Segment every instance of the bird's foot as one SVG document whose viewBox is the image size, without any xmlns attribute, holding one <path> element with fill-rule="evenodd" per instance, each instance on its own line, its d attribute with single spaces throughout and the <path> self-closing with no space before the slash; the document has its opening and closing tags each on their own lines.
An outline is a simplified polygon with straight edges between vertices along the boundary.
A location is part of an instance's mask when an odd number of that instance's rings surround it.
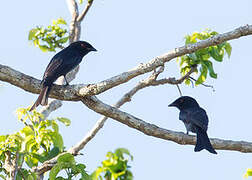
<svg viewBox="0 0 252 180">
<path fill-rule="evenodd" d="M 69 84 L 66 78 L 66 76 L 64 76 L 64 79 L 66 84 L 63 86 L 68 86 Z"/>
<path fill-rule="evenodd" d="M 69 83 L 67 83 L 62 86 L 66 87 L 69 86 Z"/>
</svg>

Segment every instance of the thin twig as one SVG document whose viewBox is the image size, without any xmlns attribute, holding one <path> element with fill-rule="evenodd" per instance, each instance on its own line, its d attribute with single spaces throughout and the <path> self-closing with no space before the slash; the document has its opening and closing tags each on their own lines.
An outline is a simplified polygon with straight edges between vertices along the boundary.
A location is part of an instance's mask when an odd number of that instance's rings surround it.
<svg viewBox="0 0 252 180">
<path fill-rule="evenodd" d="M 180 88 L 178 84 L 176 84 L 178 90 L 180 94 L 181 97 L 182 95 L 182 93 Z"/>
<path fill-rule="evenodd" d="M 212 88 L 213 92 L 215 92 L 214 86 L 213 85 L 209 85 L 204 83 L 199 84 L 209 88 Z M 190 79 L 196 82 L 197 80 L 190 76 L 189 75 L 189 79 Z"/>
</svg>

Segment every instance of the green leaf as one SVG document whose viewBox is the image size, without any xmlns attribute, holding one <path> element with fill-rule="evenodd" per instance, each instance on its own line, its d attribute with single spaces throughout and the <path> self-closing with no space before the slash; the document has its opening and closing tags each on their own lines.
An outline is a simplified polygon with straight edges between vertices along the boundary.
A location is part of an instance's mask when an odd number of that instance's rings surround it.
<svg viewBox="0 0 252 180">
<path fill-rule="evenodd" d="M 91 177 L 87 174 L 85 170 L 86 166 L 83 164 L 78 164 L 73 168 L 73 172 L 75 170 L 76 173 L 73 175 L 76 175 L 80 173 L 81 175 L 81 180 L 91 180 Z"/>
<path fill-rule="evenodd" d="M 55 123 L 57 122 L 53 120 L 52 122 L 51 120 L 52 124 L 51 125 L 54 131 L 58 133 L 59 132 L 59 128 L 57 123 Z"/>
<path fill-rule="evenodd" d="M 122 158 L 123 160 L 123 154 L 127 154 L 131 159 L 132 161 L 133 159 L 133 157 L 130 153 L 126 148 L 117 148 L 115 151 L 115 153 L 117 156 Z"/>
<path fill-rule="evenodd" d="M 194 62 L 198 60 L 198 59 L 195 53 L 192 53 L 188 55 L 189 58 L 194 61 Z"/>
<path fill-rule="evenodd" d="M 101 174 L 101 173 L 106 172 L 106 168 L 98 167 L 91 175 L 91 179 L 93 180 L 97 180 L 98 178 Z"/>
<path fill-rule="evenodd" d="M 71 168 L 73 165 L 74 167 L 74 165 L 68 162 L 57 162 L 56 166 L 55 164 L 54 166 L 51 170 L 49 174 L 49 180 L 55 180 L 56 178 L 56 177 L 60 171 L 67 168 Z"/>
<path fill-rule="evenodd" d="M 32 40 L 35 36 L 35 34 L 39 31 L 37 30 L 39 29 L 36 28 L 32 29 L 29 31 L 28 40 Z"/>
<path fill-rule="evenodd" d="M 31 168 L 38 165 L 38 160 L 37 159 L 30 156 L 31 155 L 26 155 L 28 156 L 24 156 L 26 157 L 24 158 L 27 165 Z"/>
<path fill-rule="evenodd" d="M 248 168 L 245 174 L 244 173 L 244 178 L 248 178 L 248 176 L 252 176 L 252 169 Z"/>
<path fill-rule="evenodd" d="M 79 0 L 79 3 L 82 4 L 83 2 L 83 0 Z"/>
<path fill-rule="evenodd" d="M 34 134 L 34 132 L 30 126 L 25 126 L 20 132 L 26 136 L 30 136 L 29 135 L 33 136 Z"/>
<path fill-rule="evenodd" d="M 33 176 L 32 175 L 28 175 L 27 180 L 34 180 Z"/>
<path fill-rule="evenodd" d="M 36 39 L 33 41 L 34 45 L 35 46 L 39 46 L 40 42 L 39 43 L 39 39 Z"/>
<path fill-rule="evenodd" d="M 6 180 L 5 176 L 0 174 L 0 177 L 4 180 Z"/>
<path fill-rule="evenodd" d="M 57 24 L 62 24 L 67 25 L 66 21 L 62 18 L 58 18 L 57 20 Z"/>
<path fill-rule="evenodd" d="M 66 43 L 68 41 L 69 37 L 70 36 L 66 37 L 65 37 L 58 40 L 57 43 Z"/>
<path fill-rule="evenodd" d="M 36 142 L 35 139 L 33 135 L 28 135 L 30 136 L 25 137 L 25 141 L 24 142 L 25 146 L 25 150 L 29 152 L 32 151 L 32 148 L 35 144 L 36 146 Z"/>
<path fill-rule="evenodd" d="M 63 150 L 64 144 L 63 139 L 61 135 L 55 132 L 49 134 L 53 135 L 52 136 L 53 144 L 54 146 L 59 148 L 60 152 L 64 151 Z"/>
<path fill-rule="evenodd" d="M 46 160 L 52 159 L 53 158 L 57 156 L 60 152 L 59 148 L 58 147 L 54 147 L 49 153 L 47 157 L 46 155 Z"/>
<path fill-rule="evenodd" d="M 211 57 L 215 59 L 217 61 L 222 62 L 223 60 L 223 56 L 216 46 L 212 46 L 214 47 L 210 47 L 210 53 Z"/>
<path fill-rule="evenodd" d="M 232 45 L 231 47 L 230 43 L 226 42 L 224 47 L 226 52 L 227 53 L 229 58 L 230 58 L 232 50 Z"/>
<path fill-rule="evenodd" d="M 49 180 L 55 180 L 57 175 L 61 170 L 63 168 L 58 164 L 57 164 L 54 166 L 53 167 L 50 172 L 49 175 Z"/>
<path fill-rule="evenodd" d="M 59 156 L 57 160 L 57 162 L 62 163 L 68 163 L 68 162 L 72 164 L 75 164 L 74 156 L 73 155 L 69 153 L 65 153 L 65 154 Z"/>
<path fill-rule="evenodd" d="M 188 65 L 188 61 L 190 60 L 188 56 L 186 55 L 184 56 L 183 56 L 180 58 L 181 60 L 179 64 L 180 68 L 182 68 L 184 64 L 187 65 Z M 178 57 L 178 59 L 179 59 L 179 58 Z"/>
<path fill-rule="evenodd" d="M 202 61 L 203 65 L 207 66 L 209 73 L 211 77 L 216 79 L 217 77 L 217 75 L 214 71 L 213 66 L 211 61 Z"/>
<path fill-rule="evenodd" d="M 45 52 L 49 51 L 49 48 L 45 45 L 39 45 L 40 51 L 41 49 L 44 53 Z"/>
<path fill-rule="evenodd" d="M 201 70 L 200 68 L 201 73 L 196 82 L 195 81 L 195 85 L 198 85 L 203 83 L 204 82 L 205 82 L 207 75 L 208 70 L 206 66 L 202 65 L 204 66 L 201 66 Z"/>
<path fill-rule="evenodd" d="M 47 160 L 44 156 L 39 154 L 33 153 L 31 153 L 32 157 L 36 158 L 38 161 L 42 163 Z"/>
<path fill-rule="evenodd" d="M 185 82 L 186 85 L 190 85 L 191 83 L 192 82 L 188 79 L 186 79 Z"/>
<path fill-rule="evenodd" d="M 56 118 L 56 119 L 61 122 L 67 126 L 70 126 L 71 122 L 71 120 L 67 118 L 59 117 Z"/>
<path fill-rule="evenodd" d="M 0 142 L 5 142 L 7 138 L 7 136 L 5 135 L 1 135 L 0 138 Z"/>
</svg>

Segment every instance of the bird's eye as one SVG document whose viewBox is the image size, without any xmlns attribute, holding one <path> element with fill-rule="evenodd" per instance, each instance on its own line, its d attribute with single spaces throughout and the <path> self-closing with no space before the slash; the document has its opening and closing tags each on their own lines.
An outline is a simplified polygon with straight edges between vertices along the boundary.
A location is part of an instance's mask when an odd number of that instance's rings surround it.
<svg viewBox="0 0 252 180">
<path fill-rule="evenodd" d="M 180 103 L 183 103 L 185 101 L 182 99 L 181 98 Z"/>
<path fill-rule="evenodd" d="M 87 47 L 83 44 L 80 45 L 84 48 L 85 48 Z"/>
</svg>

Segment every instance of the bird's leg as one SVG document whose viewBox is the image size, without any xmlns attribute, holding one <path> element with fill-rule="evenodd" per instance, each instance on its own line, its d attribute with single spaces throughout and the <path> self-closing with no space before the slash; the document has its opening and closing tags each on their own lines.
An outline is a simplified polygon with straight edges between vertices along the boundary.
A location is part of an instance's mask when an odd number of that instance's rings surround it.
<svg viewBox="0 0 252 180">
<path fill-rule="evenodd" d="M 189 131 L 187 131 L 186 134 L 189 135 Z"/>
<path fill-rule="evenodd" d="M 64 76 L 65 82 L 66 82 L 65 86 L 68 86 L 69 84 L 66 78 L 66 76 Z"/>
</svg>

